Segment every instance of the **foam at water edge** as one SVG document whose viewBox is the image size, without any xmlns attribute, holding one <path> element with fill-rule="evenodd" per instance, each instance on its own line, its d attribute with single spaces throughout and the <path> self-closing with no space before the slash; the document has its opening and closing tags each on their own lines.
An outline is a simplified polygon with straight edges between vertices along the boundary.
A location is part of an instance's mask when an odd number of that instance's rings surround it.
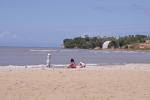
<svg viewBox="0 0 150 100">
<path fill-rule="evenodd" d="M 4 66 L 0 66 L 0 68 L 39 68 L 46 67 L 46 65 L 42 64 L 40 65 L 21 65 L 23 66 L 16 65 L 12 65 Z"/>
<path fill-rule="evenodd" d="M 124 68 L 128 67 L 131 68 L 129 67 L 133 68 L 135 67 L 138 68 L 136 67 L 140 68 L 141 67 L 142 68 L 150 64 L 135 63 L 126 64 L 128 63 L 121 64 L 117 63 L 115 64 L 86 64 L 86 67 L 89 68 L 104 67 L 106 68 L 112 66 L 110 67 L 117 68 L 118 66 L 122 66 Z M 13 65 L 4 66 L 0 66 L 0 69 L 4 69 L 7 68 L 5 69 L 9 68 L 8 69 L 23 68 L 46 68 L 46 65 L 42 64 L 40 65 L 25 65 L 21 66 Z M 66 67 L 70 65 L 68 64 L 52 64 L 52 68 L 68 68 Z M 77 64 L 77 68 L 80 68 L 79 64 L 78 66 Z"/>
<path fill-rule="evenodd" d="M 54 52 L 58 50 L 42 50 L 34 49 L 30 49 L 30 51 L 35 52 Z"/>
</svg>

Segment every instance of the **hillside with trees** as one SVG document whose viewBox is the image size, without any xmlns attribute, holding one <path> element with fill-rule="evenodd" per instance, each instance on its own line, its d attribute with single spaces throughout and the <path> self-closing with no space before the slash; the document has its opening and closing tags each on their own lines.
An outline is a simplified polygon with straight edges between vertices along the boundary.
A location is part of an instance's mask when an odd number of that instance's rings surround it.
<svg viewBox="0 0 150 100">
<path fill-rule="evenodd" d="M 94 37 L 90 37 L 87 35 L 83 36 L 85 37 L 76 37 L 72 39 L 64 39 L 63 43 L 65 48 L 73 48 L 88 49 L 93 49 L 99 47 L 97 48 L 102 48 L 103 43 L 106 41 L 111 41 L 110 46 L 109 44 L 109 48 L 128 48 L 129 45 L 140 43 L 145 43 L 146 40 L 150 40 L 150 37 L 145 35 L 131 35 L 119 37 L 105 37 L 107 36 L 101 37 L 100 36 Z"/>
</svg>

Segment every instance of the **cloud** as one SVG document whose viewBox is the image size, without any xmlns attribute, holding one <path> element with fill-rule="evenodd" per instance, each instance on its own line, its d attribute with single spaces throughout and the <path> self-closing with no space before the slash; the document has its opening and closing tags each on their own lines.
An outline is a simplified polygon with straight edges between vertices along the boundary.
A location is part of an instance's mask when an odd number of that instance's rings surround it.
<svg viewBox="0 0 150 100">
<path fill-rule="evenodd" d="M 106 13 L 111 13 L 112 11 L 112 10 L 106 7 L 101 6 L 97 6 L 93 8 L 92 9 L 92 10 L 99 11 L 108 12 Z"/>
<path fill-rule="evenodd" d="M 144 8 L 142 6 L 135 3 L 131 5 L 133 8 L 140 10 L 142 9 L 143 11 Z"/>
<path fill-rule="evenodd" d="M 12 39 L 16 39 L 17 38 L 17 34 L 16 34 L 12 32 L 6 31 L 2 31 L 4 32 L 0 32 L 0 38 L 3 39 L 7 39 L 5 38 Z"/>
<path fill-rule="evenodd" d="M 139 11 L 142 11 L 145 15 L 150 16 L 150 12 L 149 9 L 144 6 L 145 5 L 141 5 L 139 4 L 135 3 L 131 5 L 133 8 Z"/>
</svg>

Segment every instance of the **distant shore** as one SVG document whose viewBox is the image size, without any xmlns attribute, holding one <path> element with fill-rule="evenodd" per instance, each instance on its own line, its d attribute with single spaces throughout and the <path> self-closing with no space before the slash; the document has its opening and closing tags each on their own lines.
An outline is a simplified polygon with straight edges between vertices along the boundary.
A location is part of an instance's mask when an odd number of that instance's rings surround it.
<svg viewBox="0 0 150 100">
<path fill-rule="evenodd" d="M 118 48 L 110 49 L 101 49 L 103 48 L 97 49 L 88 49 L 74 48 L 61 48 L 63 49 L 67 49 L 74 50 L 78 49 L 85 50 L 91 50 L 104 51 L 140 51 L 138 52 L 142 51 L 146 52 L 144 51 L 150 52 L 150 49 L 122 49 Z"/>
<path fill-rule="evenodd" d="M 104 50 L 111 51 L 148 51 L 149 53 L 150 49 L 145 50 L 147 49 L 91 49 L 94 50 L 99 50 L 106 51 Z M 89 50 L 90 50 L 90 49 L 89 48 Z"/>
</svg>

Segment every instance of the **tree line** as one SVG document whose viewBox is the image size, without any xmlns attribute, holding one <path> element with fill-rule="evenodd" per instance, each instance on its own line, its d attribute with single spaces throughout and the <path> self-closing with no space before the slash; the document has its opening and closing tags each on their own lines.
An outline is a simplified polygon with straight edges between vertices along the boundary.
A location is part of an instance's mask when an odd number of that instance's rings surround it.
<svg viewBox="0 0 150 100">
<path fill-rule="evenodd" d="M 102 37 L 98 36 L 94 37 L 90 37 L 87 35 L 83 36 L 85 37 L 76 37 L 72 39 L 64 39 L 63 43 L 65 48 L 73 48 L 88 49 L 93 49 L 97 47 L 102 48 L 103 43 L 106 41 L 111 41 L 110 45 L 109 43 L 109 48 L 128 48 L 128 45 L 138 43 L 143 43 L 147 40 L 150 40 L 150 37 L 146 35 L 132 35 L 117 37 L 105 37 L 107 36 Z"/>
</svg>

